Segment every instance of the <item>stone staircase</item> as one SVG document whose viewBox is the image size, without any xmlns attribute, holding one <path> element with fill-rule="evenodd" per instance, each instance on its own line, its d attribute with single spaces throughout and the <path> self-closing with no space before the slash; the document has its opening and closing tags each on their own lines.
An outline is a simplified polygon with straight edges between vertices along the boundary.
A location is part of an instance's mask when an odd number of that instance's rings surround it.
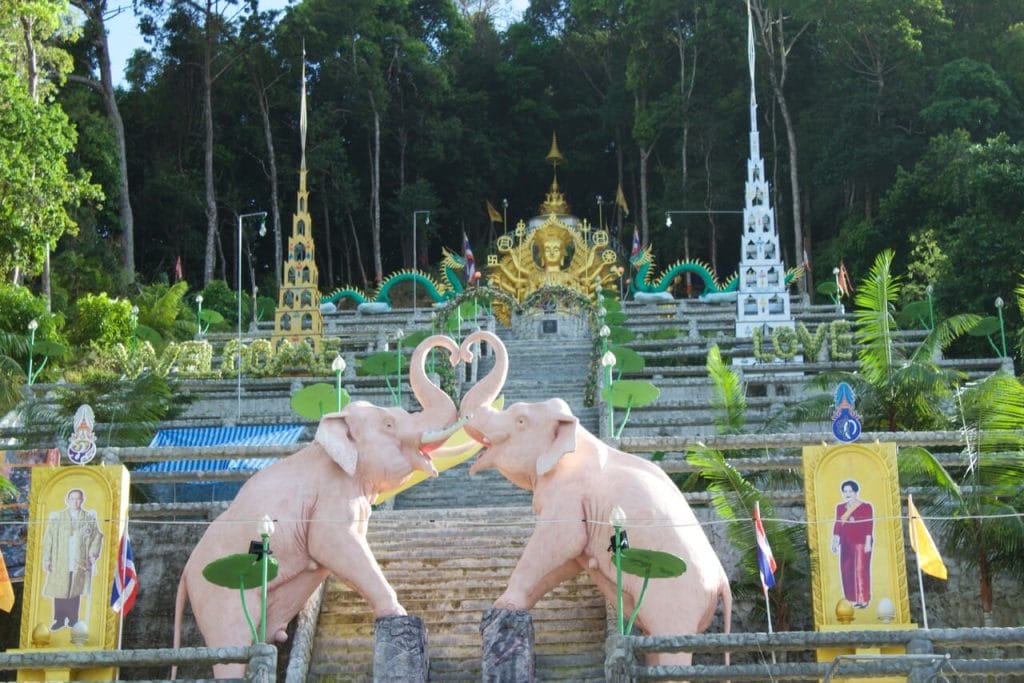
<svg viewBox="0 0 1024 683">
<path fill-rule="evenodd" d="M 502 591 L 533 528 L 533 517 L 528 508 L 479 508 L 425 510 L 394 510 L 373 513 L 367 538 L 383 571 L 409 614 L 423 618 L 426 627 L 431 681 L 481 681 L 481 617 Z M 554 590 L 531 610 L 534 623 L 537 678 L 543 681 L 604 681 L 604 647 L 607 625 L 605 601 L 584 574 Z M 373 617 L 362 597 L 333 578 L 326 585 L 307 681 L 372 681 Z"/>
</svg>

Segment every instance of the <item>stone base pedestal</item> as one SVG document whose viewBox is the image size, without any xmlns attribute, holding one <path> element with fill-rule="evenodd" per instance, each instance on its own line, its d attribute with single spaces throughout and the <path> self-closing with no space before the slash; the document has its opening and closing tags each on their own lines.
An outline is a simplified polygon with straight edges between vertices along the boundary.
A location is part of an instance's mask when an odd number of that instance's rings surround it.
<svg viewBox="0 0 1024 683">
<path fill-rule="evenodd" d="M 534 633 L 532 617 L 528 611 L 515 611 L 491 608 L 485 612 L 481 622 L 481 632 L 483 644 L 482 671 L 482 680 L 486 683 L 531 683 L 535 681 Z"/>
<path fill-rule="evenodd" d="M 414 616 L 392 616 L 375 619 L 375 639 L 373 669 L 373 679 L 375 683 L 426 683 L 428 679 L 429 659 L 427 653 L 426 629 L 421 618 Z"/>
</svg>

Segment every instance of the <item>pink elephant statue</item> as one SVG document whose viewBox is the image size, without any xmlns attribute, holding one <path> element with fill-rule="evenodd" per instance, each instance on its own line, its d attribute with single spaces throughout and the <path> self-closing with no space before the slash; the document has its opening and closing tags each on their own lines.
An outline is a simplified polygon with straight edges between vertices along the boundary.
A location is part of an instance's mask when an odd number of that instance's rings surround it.
<svg viewBox="0 0 1024 683">
<path fill-rule="evenodd" d="M 269 642 L 284 642 L 287 626 L 326 577 L 331 573 L 365 597 L 376 618 L 406 614 L 376 561 L 365 539 L 374 496 L 399 485 L 417 469 L 436 476 L 430 453 L 461 427 L 453 400 L 426 377 L 424 365 L 428 352 L 437 346 L 448 350 L 452 365 L 459 363 L 459 346 L 447 336 L 437 335 L 425 339 L 412 353 L 409 378 L 411 388 L 424 410 L 412 414 L 398 407 L 382 408 L 363 401 L 352 402 L 343 411 L 323 416 L 313 441 L 300 451 L 256 473 L 243 486 L 230 506 L 210 525 L 190 555 L 178 585 L 174 623 L 174 647 L 179 648 L 182 615 L 186 600 L 190 601 L 197 625 L 208 647 L 249 646 L 252 635 L 241 606 L 238 592 L 209 583 L 201 574 L 207 564 L 226 555 L 247 551 L 250 540 L 258 538 L 258 523 L 267 514 L 277 525 L 269 544 L 279 564 L 279 574 L 268 586 L 266 634 Z M 213 667 L 215 677 L 241 678 L 245 672 L 244 664 L 224 664 Z M 245 594 L 248 607 L 259 629 L 259 589 L 252 589 Z"/>
<path fill-rule="evenodd" d="M 609 546 L 614 532 L 609 522 L 614 507 L 625 511 L 629 546 L 672 553 L 685 561 L 687 569 L 680 577 L 651 580 L 635 623 L 649 636 L 695 634 L 709 628 L 720 597 L 723 605 L 725 633 L 730 632 L 732 596 L 728 578 L 720 560 L 683 495 L 661 468 L 639 457 L 610 447 L 581 426 L 564 401 L 557 398 L 538 403 L 516 403 L 499 412 L 490 405 L 504 384 L 508 365 L 507 352 L 499 338 L 483 330 L 469 335 L 461 344 L 463 360 L 472 360 L 471 345 L 479 341 L 490 343 L 495 349 L 495 367 L 462 398 L 459 415 L 469 418 L 465 431 L 485 447 L 469 470 L 472 475 L 493 467 L 516 486 L 532 491 L 537 523 L 503 593 L 493 604 L 497 609 L 530 610 L 548 591 L 585 570 L 611 605 L 617 603 L 616 572 Z M 623 576 L 624 610 L 627 619 L 632 613 L 642 586 L 642 577 Z M 692 653 L 656 654 L 647 657 L 650 664 L 691 664 Z"/>
</svg>

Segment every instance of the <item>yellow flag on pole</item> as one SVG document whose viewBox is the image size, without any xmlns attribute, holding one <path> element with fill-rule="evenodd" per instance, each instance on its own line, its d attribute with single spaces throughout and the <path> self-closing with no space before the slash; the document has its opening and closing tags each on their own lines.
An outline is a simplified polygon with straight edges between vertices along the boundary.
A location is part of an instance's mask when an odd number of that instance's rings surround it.
<svg viewBox="0 0 1024 683">
<path fill-rule="evenodd" d="M 495 208 L 488 199 L 486 202 L 486 208 L 489 216 L 490 222 L 504 223 L 503 217 L 499 211 Z"/>
<path fill-rule="evenodd" d="M 921 571 L 927 574 L 944 580 L 948 578 L 948 572 L 933 540 L 912 500 L 912 496 L 908 494 L 909 530 L 911 547 L 916 552 L 918 561 Z"/>
<path fill-rule="evenodd" d="M 10 612 L 13 607 L 15 598 L 13 590 L 13 586 L 6 567 L 2 552 L 0 552 L 0 609 L 6 612 Z"/>
<path fill-rule="evenodd" d="M 629 215 L 629 209 L 625 197 L 621 183 L 620 183 L 617 189 L 616 198 L 616 203 L 622 210 L 625 215 Z"/>
</svg>

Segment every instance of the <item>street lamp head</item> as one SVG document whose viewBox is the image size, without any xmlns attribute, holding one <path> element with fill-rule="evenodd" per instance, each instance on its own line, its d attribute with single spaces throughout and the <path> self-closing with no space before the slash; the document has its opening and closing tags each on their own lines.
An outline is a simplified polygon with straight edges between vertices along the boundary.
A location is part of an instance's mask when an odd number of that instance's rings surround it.
<svg viewBox="0 0 1024 683">
<path fill-rule="evenodd" d="M 337 373 L 341 373 L 345 371 L 347 364 L 343 357 L 339 354 L 335 358 L 332 363 L 331 367 L 333 371 Z"/>
<path fill-rule="evenodd" d="M 665 217 L 665 226 L 667 227 L 671 227 L 672 223 L 671 217 L 670 213 L 666 212 Z"/>
<path fill-rule="evenodd" d="M 131 312 L 132 316 L 138 316 L 139 312 L 139 308 L 137 305 L 133 305 L 131 309 Z"/>
<path fill-rule="evenodd" d="M 401 341 L 404 337 L 404 332 L 401 328 L 397 328 L 394 332 L 394 338 L 399 341 Z"/>
<path fill-rule="evenodd" d="M 613 526 L 621 528 L 626 525 L 627 518 L 626 514 L 620 506 L 615 506 L 611 512 L 609 521 Z"/>
<path fill-rule="evenodd" d="M 614 367 L 617 361 L 615 354 L 611 351 L 607 351 L 601 358 L 601 362 L 602 366 L 607 368 Z"/>
<path fill-rule="evenodd" d="M 997 297 L 994 303 L 996 308 L 1001 310 L 1004 306 L 1004 302 L 1002 298 L 1003 297 Z"/>
<path fill-rule="evenodd" d="M 507 198 L 503 198 L 502 202 L 503 208 L 506 208 L 506 210 L 508 206 L 508 202 Z"/>
<path fill-rule="evenodd" d="M 260 237 L 264 237 L 267 232 L 266 219 L 265 215 L 261 221 L 260 227 L 258 233 Z"/>
<path fill-rule="evenodd" d="M 34 332 L 36 331 L 38 327 L 38 323 L 36 319 L 32 319 L 28 324 L 28 328 L 30 332 Z"/>
<path fill-rule="evenodd" d="M 599 330 L 599 336 L 603 338 L 607 338 L 611 333 L 609 326 L 603 324 Z"/>
<path fill-rule="evenodd" d="M 196 303 L 200 306 L 202 305 L 204 299 L 202 295 L 203 294 L 198 294 L 195 298 Z"/>
<path fill-rule="evenodd" d="M 932 285 L 930 284 L 926 286 L 926 295 L 931 296 L 934 290 Z"/>
<path fill-rule="evenodd" d="M 599 205 L 603 204 L 603 196 L 599 194 L 596 197 L 596 201 Z"/>
</svg>

